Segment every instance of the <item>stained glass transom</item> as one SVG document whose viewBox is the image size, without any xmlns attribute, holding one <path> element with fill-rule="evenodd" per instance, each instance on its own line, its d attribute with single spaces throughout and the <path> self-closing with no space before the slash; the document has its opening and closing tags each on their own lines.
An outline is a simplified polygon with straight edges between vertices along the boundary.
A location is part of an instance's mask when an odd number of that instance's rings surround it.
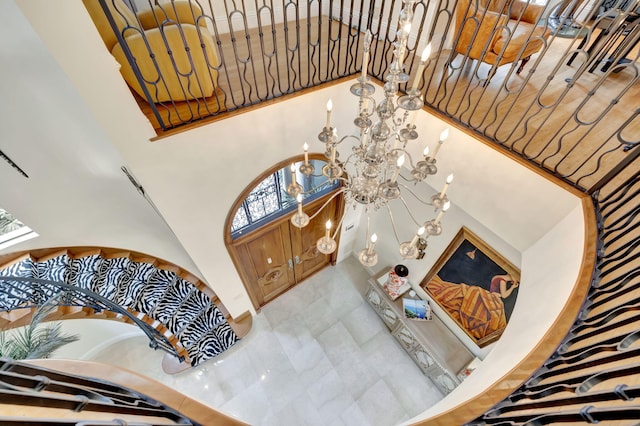
<svg viewBox="0 0 640 426">
<path fill-rule="evenodd" d="M 294 209 L 297 202 L 286 194 L 286 186 L 291 183 L 290 165 L 267 177 L 252 190 L 235 213 L 232 223 L 232 237 L 235 238 L 268 222 Z M 301 184 L 305 193 L 302 199 L 307 200 L 328 192 L 338 186 L 338 182 L 331 183 L 322 175 L 308 177 L 298 172 L 296 176 L 297 182 Z M 320 171 L 326 163 L 320 160 L 310 160 L 316 171 Z M 300 166 L 298 162 L 296 169 Z"/>
<path fill-rule="evenodd" d="M 276 183 L 276 178 L 277 174 L 274 174 L 262 181 L 248 196 L 246 200 L 247 205 L 251 222 L 257 221 L 272 213 L 276 212 L 280 207 L 278 187 Z"/>
</svg>

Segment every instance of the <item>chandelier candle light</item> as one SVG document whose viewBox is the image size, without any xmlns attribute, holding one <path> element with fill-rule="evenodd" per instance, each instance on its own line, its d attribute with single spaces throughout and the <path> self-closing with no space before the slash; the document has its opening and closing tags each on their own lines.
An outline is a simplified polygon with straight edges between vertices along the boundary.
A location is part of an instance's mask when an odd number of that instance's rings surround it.
<svg viewBox="0 0 640 426">
<path fill-rule="evenodd" d="M 339 138 L 337 130 L 332 127 L 331 118 L 333 104 L 330 99 L 326 105 L 326 124 L 317 138 L 325 144 L 325 156 L 328 160 L 321 172 L 327 179 L 326 183 L 341 180 L 342 186 L 331 198 L 344 194 L 346 204 L 355 206 L 359 204 L 364 205 L 367 216 L 383 207 L 387 209 L 402 257 L 406 259 L 422 258 L 427 245 L 426 238 L 442 233 L 440 221 L 450 205 L 446 192 L 453 179 L 453 174 L 448 175 L 444 188 L 427 200 L 423 200 L 408 188 L 404 182 L 416 184 L 437 173 L 436 156 L 448 136 L 448 129 L 443 130 L 431 157 L 426 146 L 422 157 L 415 166 L 406 147 L 419 137 L 414 124 L 417 113 L 423 108 L 422 93 L 419 87 L 425 69 L 429 62 L 430 44 L 423 50 L 415 76 L 407 93 L 396 98 L 400 84 L 409 82 L 409 76 L 403 72 L 403 61 L 407 52 L 407 44 L 413 18 L 413 9 L 417 0 L 403 0 L 403 6 L 400 12 L 393 59 L 385 79 L 383 100 L 377 101 L 373 98 L 375 87 L 368 81 L 367 72 L 372 35 L 368 30 L 364 39 L 363 65 L 360 76 L 350 89 L 351 93 L 359 97 L 359 112 L 354 122 L 359 131 L 359 135 L 350 135 Z M 417 232 L 410 241 L 400 242 L 389 203 L 398 198 L 418 228 Z M 298 208 L 291 218 L 291 224 L 302 229 L 312 219 L 302 209 L 302 188 L 295 179 L 295 163 L 291 169 L 292 175 L 291 184 L 287 186 L 287 193 L 297 201 Z M 437 218 L 423 222 L 416 220 L 403 197 L 406 192 L 424 205 L 432 206 L 437 213 Z M 327 221 L 325 235 L 319 239 L 316 246 L 321 253 L 330 254 L 337 248 L 335 237 L 342 222 L 341 218 L 332 234 L 332 221 Z M 367 247 L 359 252 L 359 261 L 366 266 L 374 266 L 379 258 L 374 249 L 378 238 L 377 234 L 371 234 L 367 226 Z M 304 144 L 304 164 L 300 166 L 300 172 L 310 177 L 315 171 L 312 163 L 308 162 L 308 144 Z M 347 139 L 355 140 L 350 153 L 340 152 L 338 146 Z M 407 161 L 410 167 L 410 178 L 404 177 L 400 172 Z M 314 215 L 322 210 L 323 206 Z"/>
</svg>

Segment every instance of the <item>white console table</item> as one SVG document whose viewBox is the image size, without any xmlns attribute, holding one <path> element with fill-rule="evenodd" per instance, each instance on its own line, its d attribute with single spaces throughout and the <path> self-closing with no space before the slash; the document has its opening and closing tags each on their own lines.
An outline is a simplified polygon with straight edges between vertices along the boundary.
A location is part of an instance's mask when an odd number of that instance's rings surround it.
<svg viewBox="0 0 640 426">
<path fill-rule="evenodd" d="M 469 365 L 474 358 L 472 354 L 434 313 L 432 321 L 417 321 L 406 318 L 403 311 L 402 296 L 393 301 L 382 286 L 389 272 L 383 272 L 377 276 L 369 278 L 365 298 L 384 322 L 392 334 L 425 374 L 446 394 L 452 391 L 460 382 L 457 374 Z M 403 297 L 408 297 L 406 293 Z"/>
</svg>

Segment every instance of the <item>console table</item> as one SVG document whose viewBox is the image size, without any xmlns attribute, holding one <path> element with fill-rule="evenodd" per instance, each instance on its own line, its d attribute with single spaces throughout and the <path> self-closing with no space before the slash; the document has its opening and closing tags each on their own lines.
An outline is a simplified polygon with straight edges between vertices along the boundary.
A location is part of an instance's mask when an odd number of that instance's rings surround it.
<svg viewBox="0 0 640 426">
<path fill-rule="evenodd" d="M 405 318 L 402 302 L 403 295 L 393 301 L 382 286 L 387 278 L 388 272 L 384 272 L 369 279 L 365 298 L 386 325 L 392 334 L 424 373 L 428 377 L 436 384 L 445 395 L 450 392 L 461 382 L 457 374 L 468 366 L 473 359 L 473 355 L 445 325 L 441 320 L 434 315 L 431 321 L 417 321 Z"/>
</svg>

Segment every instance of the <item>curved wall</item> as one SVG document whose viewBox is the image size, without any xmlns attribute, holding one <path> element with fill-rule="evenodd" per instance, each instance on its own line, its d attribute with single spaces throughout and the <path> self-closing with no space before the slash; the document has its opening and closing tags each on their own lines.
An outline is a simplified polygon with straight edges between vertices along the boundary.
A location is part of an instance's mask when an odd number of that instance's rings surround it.
<svg viewBox="0 0 640 426">
<path fill-rule="evenodd" d="M 528 249 L 522 253 L 522 279 L 517 301 L 511 318 L 505 332 L 482 363 L 463 383 L 444 399 L 413 420 L 425 419 L 446 411 L 483 392 L 515 367 L 542 340 L 546 333 L 552 332 L 551 327 L 568 300 L 576 284 L 582 263 L 586 224 L 582 207 L 578 206 L 550 231 Z"/>
</svg>

